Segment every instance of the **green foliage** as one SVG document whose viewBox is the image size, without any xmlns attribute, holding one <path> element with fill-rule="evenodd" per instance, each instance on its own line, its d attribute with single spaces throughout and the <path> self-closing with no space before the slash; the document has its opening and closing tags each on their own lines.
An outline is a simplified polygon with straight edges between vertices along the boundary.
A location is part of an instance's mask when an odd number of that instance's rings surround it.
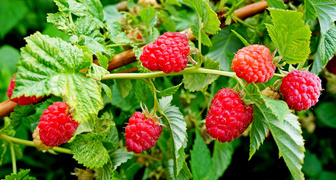
<svg viewBox="0 0 336 180">
<path fill-rule="evenodd" d="M 316 106 L 315 112 L 319 120 L 325 125 L 332 128 L 336 128 L 336 111 L 335 113 L 336 103 L 334 102 L 326 102 L 322 104 L 320 104 L 317 108 Z"/>
<path fill-rule="evenodd" d="M 173 138 L 174 156 L 174 177 L 178 177 L 177 176 L 183 167 L 183 163 L 185 160 L 185 154 L 183 149 L 185 148 L 187 144 L 186 125 L 185 121 L 183 120 L 183 116 L 177 107 L 171 105 L 170 103 L 172 99 L 171 95 L 168 97 L 164 97 L 159 101 L 160 107 L 162 111 L 163 115 L 167 121 L 168 127 L 170 129 L 172 140 Z"/>
<path fill-rule="evenodd" d="M 232 156 L 234 152 L 234 149 L 233 142 L 227 143 L 221 143 L 218 141 L 215 142 L 212 158 L 215 178 L 215 179 L 219 179 L 224 173 L 231 163 L 232 159 Z"/>
<path fill-rule="evenodd" d="M 312 73 L 318 74 L 327 63 L 336 53 L 336 26 L 334 25 L 332 25 L 328 31 L 324 34 L 322 34 L 317 52 L 313 65 L 312 69 Z"/>
<path fill-rule="evenodd" d="M 209 50 L 209 54 L 205 55 L 214 61 L 219 62 L 219 63 L 221 70 L 229 71 L 231 68 L 231 62 L 235 52 L 242 47 L 243 47 L 243 44 L 235 35 L 230 29 L 236 28 L 232 25 L 222 29 L 219 33 L 213 36 L 211 40 L 213 45 Z"/>
<path fill-rule="evenodd" d="M 220 27 L 220 22 L 217 17 L 217 15 L 212 9 L 209 5 L 209 2 L 205 0 L 184 0 L 182 1 L 192 6 L 195 11 L 196 11 L 198 15 L 198 19 L 193 21 L 194 22 L 192 26 L 191 25 L 191 29 L 197 40 L 201 40 L 204 45 L 208 46 L 212 46 L 212 44 L 209 38 L 206 34 L 206 33 L 211 34 L 215 34 L 220 30 L 219 25 Z M 199 39 L 199 36 L 201 36 L 201 39 Z M 205 8 L 201 7 L 204 6 Z M 200 23 L 202 22 L 203 24 Z"/>
<path fill-rule="evenodd" d="M 272 40 L 279 53 L 283 60 L 290 64 L 294 64 L 304 62 L 307 58 L 310 52 L 309 46 L 310 42 L 311 32 L 308 25 L 305 25 L 302 18 L 302 14 L 298 12 L 281 10 L 275 9 L 269 9 L 273 21 L 273 25 L 266 24 L 267 29 Z"/>
<path fill-rule="evenodd" d="M 196 138 L 193 146 L 193 150 L 191 150 L 190 155 L 191 157 L 190 164 L 193 175 L 193 179 L 213 179 L 215 174 L 214 173 L 213 163 L 211 157 L 210 151 L 201 137 L 198 131 L 196 131 Z"/>
<path fill-rule="evenodd" d="M 286 6 L 282 0 L 267 0 L 267 3 L 269 7 L 273 8 L 284 9 L 285 11 L 286 7 Z"/>
<path fill-rule="evenodd" d="M 89 53 L 67 43 L 57 38 L 52 38 L 37 33 L 26 38 L 27 44 L 22 50 L 21 54 L 23 58 L 18 62 L 18 73 L 16 77 L 16 87 L 13 93 L 12 97 L 18 97 L 24 94 L 27 96 L 31 96 L 36 95 L 37 97 L 46 96 L 52 94 L 63 98 L 68 105 L 74 109 L 73 116 L 76 121 L 85 122 L 89 117 L 98 113 L 98 111 L 102 106 L 102 99 L 98 85 L 93 79 L 87 78 L 81 73 L 79 71 L 89 66 L 92 62 L 92 58 Z"/>
<path fill-rule="evenodd" d="M 0 38 L 2 39 L 11 29 L 15 27 L 20 20 L 24 18 L 25 15 L 28 10 L 28 8 L 26 7 L 24 2 L 19 0 L 5 0 L 1 2 L 0 13 L 1 11 L 0 22 L 0 26 L 2 27 L 0 30 Z"/>
<path fill-rule="evenodd" d="M 184 83 L 184 87 L 187 89 L 192 92 L 197 91 L 201 91 L 207 88 L 207 86 L 216 80 L 219 76 L 220 75 L 202 74 L 186 74 L 182 76 L 184 77 L 183 78 L 182 82 Z M 209 58 L 207 58 L 204 63 L 204 68 L 211 69 L 219 70 L 220 69 L 219 64 L 219 62 L 215 62 L 213 61 Z"/>
<path fill-rule="evenodd" d="M 25 170 L 21 169 L 20 170 L 17 174 L 12 173 L 11 175 L 7 175 L 4 180 L 36 180 L 36 178 L 34 177 L 29 176 L 30 170 L 28 169 Z"/>
<path fill-rule="evenodd" d="M 89 134 L 78 135 L 75 140 L 71 143 L 70 147 L 72 151 L 73 155 L 73 158 L 77 160 L 80 163 L 87 167 L 92 168 L 99 168 L 105 165 L 110 159 L 110 158 L 107 151 L 102 142 L 103 141 L 105 137 L 103 135 L 99 134 L 87 133 Z"/>
</svg>

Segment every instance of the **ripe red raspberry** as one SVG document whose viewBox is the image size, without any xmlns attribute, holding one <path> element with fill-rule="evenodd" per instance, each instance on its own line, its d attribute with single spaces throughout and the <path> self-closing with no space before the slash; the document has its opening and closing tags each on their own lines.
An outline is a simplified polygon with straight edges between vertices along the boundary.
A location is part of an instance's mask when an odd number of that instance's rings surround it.
<svg viewBox="0 0 336 180">
<path fill-rule="evenodd" d="M 126 145 L 127 149 L 136 153 L 140 153 L 144 150 L 148 150 L 152 148 L 156 143 L 162 131 L 162 127 L 159 125 L 155 124 L 155 123 L 152 119 L 148 118 L 147 118 L 140 112 L 135 112 L 131 118 L 129 119 L 129 123 L 126 127 L 125 131 L 126 131 L 125 135 Z"/>
<path fill-rule="evenodd" d="M 50 146 L 52 147 L 57 146 L 68 141 L 76 130 L 79 124 L 80 123 L 78 123 L 72 119 L 72 116 L 68 114 L 68 107 L 66 103 L 62 102 L 55 102 L 54 104 L 49 106 L 48 109 L 45 109 L 38 125 L 40 138 L 45 145 Z"/>
<path fill-rule="evenodd" d="M 221 142 L 230 142 L 234 139 L 238 138 L 248 127 L 251 123 L 253 119 L 253 109 L 251 105 L 246 106 L 242 101 L 237 93 L 233 92 L 231 88 L 226 88 L 218 91 L 211 103 L 210 108 L 208 112 L 208 116 L 206 118 L 206 123 L 207 133 L 214 138 Z"/>
<path fill-rule="evenodd" d="M 269 49 L 263 45 L 259 45 L 255 44 L 256 45 L 250 45 L 239 50 L 236 55 L 235 55 L 231 66 L 232 70 L 236 72 L 236 74 L 239 78 L 243 78 L 246 82 L 250 83 L 254 82 L 255 83 L 262 83 L 266 82 L 273 77 L 274 72 L 276 68 L 275 64 L 272 61 L 272 56 Z"/>
<path fill-rule="evenodd" d="M 17 103 L 21 105 L 27 105 L 34 104 L 40 101 L 43 97 L 40 97 L 38 98 L 35 96 L 26 97 L 25 95 L 15 98 L 11 98 L 13 93 L 13 91 L 15 87 L 15 83 L 14 78 L 15 80 L 16 73 L 15 73 L 13 78 L 11 79 L 10 86 L 8 88 L 7 95 L 10 100 Z"/>
<path fill-rule="evenodd" d="M 294 70 L 282 79 L 282 83 L 280 87 L 281 92 L 290 109 L 293 109 L 297 111 L 306 110 L 317 103 L 321 92 L 322 87 L 321 86 L 321 81 L 319 77 L 318 76 L 307 71 L 304 71 Z"/>
<path fill-rule="evenodd" d="M 188 45 L 188 39 L 186 35 L 177 32 L 171 33 L 173 32 L 168 32 L 158 37 L 158 39 L 151 43 L 145 46 L 143 50 L 143 54 L 140 56 L 140 60 L 142 63 L 142 65 L 152 71 L 158 71 L 156 70 L 163 71 L 164 73 L 177 72 L 183 70 L 187 66 L 188 60 L 188 55 L 190 49 Z"/>
</svg>

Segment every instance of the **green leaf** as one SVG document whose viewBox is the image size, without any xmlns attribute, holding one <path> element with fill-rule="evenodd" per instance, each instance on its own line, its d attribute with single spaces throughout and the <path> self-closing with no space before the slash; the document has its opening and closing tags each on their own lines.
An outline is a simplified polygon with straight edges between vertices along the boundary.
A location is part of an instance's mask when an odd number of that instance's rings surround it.
<svg viewBox="0 0 336 180">
<path fill-rule="evenodd" d="M 67 33 L 68 29 L 69 29 L 68 24 L 70 23 L 67 15 L 65 12 L 59 12 L 55 13 L 48 13 L 47 20 L 48 23 L 52 23 L 56 26 L 55 27 Z"/>
<path fill-rule="evenodd" d="M 217 13 L 214 11 L 212 9 L 209 5 L 209 2 L 206 0 L 202 0 L 203 4 L 204 5 L 206 10 L 202 18 L 203 24 L 203 30 L 207 33 L 211 34 L 215 34 L 220 30 L 220 26 L 221 22 L 218 19 Z"/>
<path fill-rule="evenodd" d="M 25 2 L 21 0 L 3 0 L 5 1 L 1 1 L 0 12 L 1 12 L 0 19 L 0 37 L 1 39 L 5 37 L 6 34 L 20 22 L 20 20 L 24 18 L 26 13 L 27 13 L 28 9 L 26 6 Z"/>
<path fill-rule="evenodd" d="M 243 38 L 240 34 L 235 31 L 236 30 L 231 29 L 231 30 L 241 41 L 245 46 L 249 46 L 250 45 L 247 41 L 247 40 Z"/>
<path fill-rule="evenodd" d="M 179 88 L 182 84 L 181 82 L 179 85 L 173 86 L 163 90 L 158 93 L 163 97 L 165 97 L 170 96 L 175 94 L 175 93 Z"/>
<path fill-rule="evenodd" d="M 273 118 L 275 118 L 274 117 L 270 111 L 264 106 L 266 105 L 259 105 L 259 107 L 255 106 L 254 107 L 254 112 L 253 121 L 251 127 L 250 134 L 249 132 L 250 138 L 250 146 L 249 159 L 251 159 L 254 154 L 259 148 L 264 141 L 269 131 L 269 128 L 267 124 L 268 119 Z"/>
<path fill-rule="evenodd" d="M 201 31 L 201 40 L 202 44 L 203 44 L 209 47 L 212 46 L 212 43 L 210 39 L 207 34 L 203 31 Z M 193 33 L 197 40 L 199 40 L 199 30 L 201 27 L 199 25 L 198 21 L 194 21 L 194 24 L 190 27 Z"/>
<path fill-rule="evenodd" d="M 14 109 L 14 111 L 10 114 L 11 124 L 13 128 L 14 129 L 16 130 L 19 126 L 27 120 L 26 117 L 34 110 L 34 106 L 32 105 L 28 105 L 22 106 L 18 104 Z"/>
<path fill-rule="evenodd" d="M 183 163 L 183 166 L 180 172 L 177 177 L 174 174 L 174 160 L 172 159 L 171 158 L 168 162 L 168 175 L 169 179 L 176 180 L 184 180 L 191 179 L 192 177 L 192 175 L 190 171 L 186 162 Z"/>
<path fill-rule="evenodd" d="M 117 79 L 116 82 L 117 86 L 122 98 L 126 98 L 129 94 L 129 93 L 132 89 L 133 85 L 132 87 L 132 83 L 130 79 Z"/>
<path fill-rule="evenodd" d="M 316 106 L 315 112 L 319 121 L 320 121 L 325 125 L 332 128 L 336 128 L 336 110 L 335 112 L 336 107 L 336 103 L 334 102 L 322 102 L 317 108 Z"/>
<path fill-rule="evenodd" d="M 77 160 L 79 164 L 80 163 L 89 168 L 99 168 L 104 166 L 110 159 L 110 158 L 106 149 L 102 143 L 105 137 L 101 135 L 97 134 L 89 133 L 87 134 L 82 134 L 77 136 L 76 138 L 70 145 L 71 150 L 73 154 L 73 158 Z"/>
<path fill-rule="evenodd" d="M 70 41 L 73 43 L 77 43 L 82 46 L 87 46 L 91 53 L 95 55 L 96 55 L 100 65 L 107 70 L 109 59 L 111 59 L 113 52 L 112 50 L 108 50 L 105 43 L 104 37 L 100 30 L 103 26 L 102 22 L 98 21 L 91 16 L 86 16 L 84 17 L 78 18 L 75 23 L 75 27 L 71 33 L 68 33 L 73 36 L 71 36 Z"/>
<path fill-rule="evenodd" d="M 54 0 L 56 4 L 59 8 L 59 11 L 70 12 L 76 15 L 81 17 L 89 15 L 91 15 L 101 21 L 105 20 L 104 19 L 103 7 L 100 1 L 98 0 L 82 0 L 79 2 L 78 2 L 75 0 Z"/>
<path fill-rule="evenodd" d="M 270 109 L 274 115 L 278 118 L 280 122 L 283 122 L 284 117 L 286 116 L 289 111 L 289 110 L 288 106 L 286 102 L 282 100 L 275 100 L 267 97 L 261 94 L 261 98 L 264 100 L 266 107 Z"/>
<path fill-rule="evenodd" d="M 319 175 L 322 171 L 322 164 L 316 155 L 312 153 L 309 151 L 308 150 L 305 154 L 304 162 L 302 171 L 303 171 L 305 175 L 312 177 Z"/>
<path fill-rule="evenodd" d="M 100 66 L 96 65 L 97 64 L 92 64 L 88 71 L 87 77 L 93 78 L 94 79 L 98 81 L 100 81 L 102 78 L 103 77 L 108 74 L 109 74 L 109 71 L 108 71 Z"/>
<path fill-rule="evenodd" d="M 7 175 L 4 180 L 36 180 L 36 178 L 34 177 L 29 176 L 30 169 L 25 169 L 27 170 L 21 169 L 20 170 L 17 174 L 12 173 L 11 175 Z"/>
<path fill-rule="evenodd" d="M 152 90 L 149 88 L 147 84 L 142 81 L 138 80 L 137 79 L 134 90 L 135 97 L 138 101 L 143 103 L 146 104 L 146 105 L 150 110 L 153 106 L 154 108 L 154 98 Z"/>
<path fill-rule="evenodd" d="M 109 180 L 111 180 L 113 172 L 113 166 L 111 161 L 110 161 L 102 167 L 97 169 L 95 169 L 95 171 L 96 179 Z"/>
<path fill-rule="evenodd" d="M 185 74 L 184 76 L 183 74 L 183 78 L 182 82 L 184 83 L 186 89 L 187 89 L 192 92 L 196 91 L 200 91 L 204 90 L 207 86 L 216 80 L 219 76 L 220 75 L 202 74 Z M 204 63 L 204 68 L 211 69 L 220 70 L 219 63 L 220 62 L 215 62 L 213 61 L 209 58 L 207 58 Z"/>
<path fill-rule="evenodd" d="M 234 55 L 233 53 L 239 51 L 237 50 L 244 46 L 242 42 L 235 35 L 232 31 L 230 30 L 234 28 L 234 25 L 230 25 L 230 26 L 223 28 L 218 34 L 214 35 L 211 39 L 213 46 L 209 49 L 209 53 L 205 56 L 219 63 L 221 69 L 227 71 L 231 70 L 231 59 L 232 59 Z"/>
<path fill-rule="evenodd" d="M 132 158 L 133 156 L 133 152 L 129 152 L 122 149 L 119 149 L 117 150 L 111 154 L 111 160 L 113 164 L 113 168 L 114 170 L 123 163 Z"/>
<path fill-rule="evenodd" d="M 192 6 L 199 16 L 199 17 L 203 17 L 203 11 L 202 4 L 203 4 L 201 0 L 183 0 L 183 2 L 190 5 L 191 6 Z"/>
<path fill-rule="evenodd" d="M 215 171 L 215 175 L 214 179 L 218 179 L 223 176 L 223 175 L 225 171 L 231 163 L 233 152 L 234 154 L 234 149 L 233 142 L 227 143 L 220 143 L 219 141 L 215 141 L 215 142 L 212 159 L 213 164 L 213 168 Z"/>
<path fill-rule="evenodd" d="M 104 91 L 105 91 L 106 94 L 108 98 L 112 101 L 112 91 L 106 84 L 102 83 L 101 84 L 102 86 Z"/>
<path fill-rule="evenodd" d="M 140 107 L 138 102 L 134 100 L 135 98 L 135 90 L 131 90 L 129 95 L 125 98 L 124 99 L 122 98 L 120 93 L 117 87 L 116 82 L 112 87 L 112 97 L 113 101 L 111 101 L 111 104 L 119 108 L 124 111 L 133 112 L 135 111 L 135 109 Z"/>
<path fill-rule="evenodd" d="M 286 7 L 284 3 L 283 0 L 266 0 L 268 5 L 268 7 L 282 9 L 284 9 L 285 11 Z"/>
<path fill-rule="evenodd" d="M 306 7 L 305 10 L 305 17 L 309 18 L 307 19 L 309 20 L 315 18 L 316 16 L 318 17 L 321 29 L 321 33 L 324 34 L 330 29 L 330 27 L 334 25 L 334 21 L 336 21 L 336 2 L 333 0 L 305 0 Z"/>
<path fill-rule="evenodd" d="M 194 143 L 193 148 L 190 152 L 191 160 L 190 159 L 190 164 L 193 176 L 193 179 L 197 180 L 200 179 L 214 179 L 214 171 L 213 173 L 214 168 L 213 163 L 211 157 L 210 151 L 201 137 L 198 131 L 196 131 L 196 138 Z"/>
<path fill-rule="evenodd" d="M 122 15 L 118 10 L 117 5 L 106 5 L 108 6 L 104 6 L 103 10 L 105 15 L 105 19 L 108 23 L 109 21 L 112 22 L 116 22 L 120 17 L 121 19 Z"/>
<path fill-rule="evenodd" d="M 74 110 L 72 114 L 75 120 L 79 122 L 85 122 L 92 116 L 96 116 L 103 104 L 103 101 L 100 92 L 101 90 L 95 80 L 86 77 L 81 73 L 79 71 L 89 66 L 92 61 L 92 55 L 89 53 L 67 43 L 58 38 L 52 38 L 43 35 L 38 32 L 33 35 L 26 38 L 27 44 L 21 51 L 22 58 L 18 64 L 18 72 L 16 76 L 16 86 L 12 96 L 14 98 L 23 95 L 30 96 L 34 95 L 38 97 L 45 96 L 52 94 L 63 98 L 66 103 Z"/>
<path fill-rule="evenodd" d="M 265 24 L 273 43 L 278 50 L 279 55 L 283 57 L 282 59 L 285 60 L 288 64 L 292 64 L 304 62 L 307 59 L 310 52 L 310 46 L 309 48 L 311 33 L 309 26 L 304 24 L 302 17 L 302 13 L 298 12 L 282 10 L 274 9 L 269 9 L 273 21 L 273 25 Z"/>
<path fill-rule="evenodd" d="M 153 7 L 149 6 L 149 7 L 142 9 L 139 11 L 140 17 L 142 21 L 143 22 L 149 26 L 149 27 L 153 27 L 157 21 L 158 18 L 157 13 L 155 9 Z"/>
<path fill-rule="evenodd" d="M 185 148 L 187 144 L 186 123 L 183 118 L 182 114 L 177 107 L 171 105 L 170 103 L 172 99 L 172 96 L 162 98 L 159 102 L 159 105 L 165 119 L 167 119 L 168 127 L 170 129 L 172 140 L 173 138 L 174 156 L 174 173 L 175 177 L 177 176 L 183 167 L 183 163 L 185 160 L 184 148 Z"/>
<path fill-rule="evenodd" d="M 312 73 L 317 74 L 325 67 L 328 62 L 336 53 L 336 26 L 334 25 L 332 25 L 328 31 L 324 34 L 321 35 L 321 37 L 318 49 L 314 60 L 312 69 Z"/>
<path fill-rule="evenodd" d="M 282 123 L 276 118 L 269 119 L 268 124 L 272 135 L 278 147 L 279 151 L 279 155 L 283 157 L 287 166 L 289 169 L 294 179 L 304 179 L 304 175 L 301 171 L 304 157 L 304 150 L 305 152 L 304 144 L 304 140 L 301 134 L 302 133 L 298 119 L 294 114 L 288 113 Z"/>
</svg>

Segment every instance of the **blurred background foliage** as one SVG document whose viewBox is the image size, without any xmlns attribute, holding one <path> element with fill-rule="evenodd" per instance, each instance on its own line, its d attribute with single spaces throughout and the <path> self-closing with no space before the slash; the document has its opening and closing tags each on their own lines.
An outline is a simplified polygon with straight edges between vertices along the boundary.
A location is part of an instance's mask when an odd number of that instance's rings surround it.
<svg viewBox="0 0 336 180">
<path fill-rule="evenodd" d="M 53 0 L 0 0 L 0 102 L 8 100 L 6 93 L 10 80 L 15 72 L 15 65 L 20 57 L 19 49 L 25 45 L 24 37 L 39 31 L 52 37 L 59 37 L 68 42 L 68 36 L 62 32 L 58 31 L 52 24 L 48 24 L 46 20 L 47 13 L 57 13 L 57 8 Z M 316 179 L 327 180 L 336 179 L 336 89 L 336 76 L 324 70 L 320 75 L 323 81 L 323 92 L 317 105 L 310 110 L 298 113 L 302 127 L 306 150 L 303 168 L 304 173 L 307 179 Z M 234 150 L 231 163 L 224 174 L 223 179 L 241 179 L 247 176 L 252 179 L 292 179 L 283 159 L 279 159 L 278 151 L 273 139 L 268 137 L 252 159 L 248 162 L 249 142 L 249 137 L 242 137 L 233 142 Z M 265 29 L 264 23 L 271 23 L 271 19 L 268 13 L 264 12 L 248 18 L 242 23 L 227 26 L 211 38 L 213 47 L 202 47 L 202 53 L 215 61 L 219 61 L 222 70 L 230 70 L 231 60 L 237 50 L 243 47 L 243 43 L 230 31 L 233 29 L 242 35 L 252 43 L 263 44 L 274 51 L 274 47 Z M 27 147 L 23 150 L 22 158 L 18 160 L 18 168 L 31 169 L 30 175 L 40 179 L 77 179 L 71 174 L 75 167 L 83 168 L 69 155 L 61 154 L 55 155 L 38 152 L 35 148 Z M 206 115 L 206 111 L 202 111 L 204 104 L 208 105 L 216 92 L 222 87 L 232 87 L 237 83 L 232 79 L 221 77 L 208 88 L 207 93 L 196 92 L 192 93 L 182 88 L 174 95 L 173 104 L 177 105 L 183 113 L 188 124 L 188 145 L 185 151 L 188 155 L 195 139 L 196 120 L 202 120 Z M 188 28 L 196 15 L 189 7 L 177 0 L 167 0 L 174 5 L 167 3 L 160 11 L 158 28 L 161 34 L 167 31 L 179 31 Z M 124 122 L 140 106 L 134 100 L 133 89 L 126 98 L 122 99 L 115 82 L 113 86 L 113 101 L 106 101 L 106 105 L 102 113 L 109 112 L 117 125 L 119 132 L 123 132 Z M 162 172 L 162 162 L 149 163 L 144 159 L 134 157 L 119 168 L 120 175 L 128 179 L 141 179 L 153 178 Z M 122 16 L 117 9 L 118 0 L 101 0 L 107 18 L 117 18 Z M 155 81 L 156 88 L 160 90 L 181 83 L 181 77 L 164 77 Z M 312 59 L 319 42 L 319 27 L 317 21 L 309 24 L 313 33 L 311 45 Z M 0 178 L 12 173 L 10 154 L 2 155 L 3 163 L 0 167 Z M 31 139 L 31 131 L 23 125 L 16 133 L 15 137 L 26 139 Z M 228 0 L 225 5 L 235 9 L 256 1 L 247 0 L 239 4 L 240 1 Z M 302 1 L 291 1 L 289 9 L 295 9 L 302 12 Z M 207 141 L 211 153 L 214 147 L 214 141 L 209 140 L 202 132 L 201 136 Z M 219 1 L 210 1 L 215 11 L 219 5 Z M 132 1 L 128 1 L 127 7 L 140 6 Z M 134 87 L 141 87 L 142 82 L 132 81 Z M 273 78 L 268 84 L 272 84 L 277 78 Z M 151 108 L 151 99 L 147 104 Z M 189 162 L 190 156 L 185 160 Z M 158 145 L 162 144 L 159 139 Z"/>
</svg>

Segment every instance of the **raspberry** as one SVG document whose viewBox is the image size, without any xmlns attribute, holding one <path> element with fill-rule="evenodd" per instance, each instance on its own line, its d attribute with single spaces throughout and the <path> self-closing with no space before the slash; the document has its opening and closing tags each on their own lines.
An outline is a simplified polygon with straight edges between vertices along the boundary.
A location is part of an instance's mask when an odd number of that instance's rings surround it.
<svg viewBox="0 0 336 180">
<path fill-rule="evenodd" d="M 318 76 L 307 71 L 304 71 L 294 70 L 283 78 L 282 81 L 280 88 L 282 94 L 289 107 L 289 108 L 293 109 L 297 111 L 306 110 L 317 103 L 321 92 L 321 81 L 319 77 Z"/>
<path fill-rule="evenodd" d="M 25 97 L 27 96 L 23 95 L 19 97 L 15 98 L 11 98 L 13 93 L 13 91 L 15 87 L 15 83 L 14 78 L 15 80 L 16 73 L 15 73 L 13 78 L 11 79 L 10 86 L 8 88 L 7 95 L 10 100 L 17 103 L 21 105 L 27 105 L 34 104 L 40 101 L 43 97 L 41 97 L 37 98 L 36 96 Z"/>
<path fill-rule="evenodd" d="M 221 142 L 230 142 L 234 139 L 238 138 L 248 127 L 251 123 L 253 119 L 253 109 L 251 105 L 246 106 L 242 101 L 237 93 L 233 92 L 231 88 L 226 88 L 218 91 L 211 103 L 206 119 L 206 123 L 207 133 L 214 138 Z"/>
<path fill-rule="evenodd" d="M 162 71 L 165 73 L 178 72 L 186 68 L 188 61 L 188 55 L 190 49 L 188 45 L 188 39 L 186 35 L 176 32 L 172 33 L 168 32 L 158 37 L 158 39 L 151 43 L 145 46 L 143 50 L 143 54 L 140 56 L 140 60 L 143 66 L 152 71 L 158 71 L 156 70 Z"/>
<path fill-rule="evenodd" d="M 131 118 L 129 119 L 129 123 L 126 127 L 125 131 L 126 131 L 125 135 L 126 145 L 127 149 L 136 153 L 139 153 L 144 150 L 148 150 L 152 148 L 156 143 L 162 131 L 162 127 L 160 125 L 156 125 L 154 121 L 150 118 L 146 118 L 141 112 L 135 112 Z"/>
<path fill-rule="evenodd" d="M 276 91 L 272 88 L 268 87 L 261 91 L 262 94 L 267 97 L 275 100 L 279 100 L 281 99 L 281 95 Z"/>
<path fill-rule="evenodd" d="M 54 147 L 66 142 L 71 138 L 73 134 L 76 130 L 79 124 L 73 120 L 71 115 L 68 114 L 68 107 L 66 103 L 62 102 L 55 102 L 54 104 L 49 106 L 48 109 L 45 109 L 38 125 L 40 137 L 43 143 L 48 146 Z"/>
<path fill-rule="evenodd" d="M 276 68 L 275 64 L 272 61 L 272 56 L 269 49 L 263 45 L 259 45 L 255 44 L 256 45 L 250 45 L 239 50 L 236 55 L 235 55 L 231 66 L 232 70 L 236 72 L 236 74 L 239 78 L 243 78 L 246 82 L 250 83 L 254 82 L 255 83 L 262 83 L 266 82 L 270 79 L 272 78 Z"/>
<path fill-rule="evenodd" d="M 39 132 L 39 128 L 37 126 L 34 131 L 32 137 L 33 135 L 33 141 L 36 147 L 39 151 L 45 151 L 50 149 L 53 147 L 47 146 L 44 144 L 43 143 L 40 138 Z"/>
</svg>

